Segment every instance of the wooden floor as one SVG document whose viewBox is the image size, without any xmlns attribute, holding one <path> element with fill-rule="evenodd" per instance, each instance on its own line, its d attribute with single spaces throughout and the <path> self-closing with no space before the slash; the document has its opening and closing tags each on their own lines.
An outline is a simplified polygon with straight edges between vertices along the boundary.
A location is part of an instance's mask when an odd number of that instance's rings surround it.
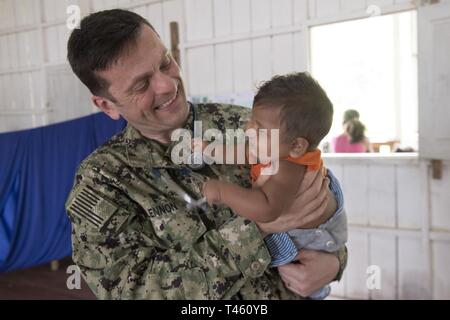
<svg viewBox="0 0 450 320">
<path fill-rule="evenodd" d="M 28 269 L 15 271 L 8 273 L 0 273 L 0 300 L 9 299 L 14 300 L 23 299 L 28 300 L 32 299 L 43 300 L 91 300 L 96 298 L 82 279 L 81 282 L 81 289 L 68 290 L 66 283 L 70 274 L 66 273 L 67 267 L 73 264 L 71 258 L 67 258 L 59 262 L 59 269 L 55 271 L 51 270 L 50 264 L 48 264 Z"/>
</svg>

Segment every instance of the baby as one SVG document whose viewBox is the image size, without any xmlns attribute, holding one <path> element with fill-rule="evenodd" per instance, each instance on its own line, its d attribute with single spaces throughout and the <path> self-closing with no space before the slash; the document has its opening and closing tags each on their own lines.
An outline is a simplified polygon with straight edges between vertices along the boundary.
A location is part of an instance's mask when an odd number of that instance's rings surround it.
<svg viewBox="0 0 450 320">
<path fill-rule="evenodd" d="M 255 138 L 259 154 L 264 150 L 268 158 L 262 159 L 255 154 L 256 147 L 246 142 L 246 162 L 252 157 L 259 162 L 251 166 L 252 189 L 248 189 L 225 181 L 209 180 L 203 185 L 203 192 L 209 204 L 222 204 L 231 208 L 235 213 L 255 222 L 269 222 L 276 219 L 291 206 L 296 197 L 303 178 L 307 171 L 320 171 L 326 174 L 320 152 L 317 148 L 320 142 L 327 134 L 331 128 L 333 113 L 333 106 L 325 92 L 317 82 L 307 73 L 297 73 L 281 76 L 276 76 L 261 86 L 254 99 L 251 119 L 247 125 L 247 129 L 267 129 L 269 134 L 267 139 Z M 345 214 L 342 210 L 325 223 L 321 221 L 309 226 L 308 229 L 297 229 L 284 233 L 268 235 L 265 240 L 272 257 L 271 266 L 277 266 L 294 261 L 301 248 L 331 252 L 338 251 L 347 241 L 347 226 Z M 236 153 L 239 147 L 226 145 L 221 148 L 216 148 L 214 159 L 227 159 L 226 155 L 230 152 Z M 311 295 L 311 299 L 323 299 L 329 294 L 330 290 L 328 285 Z M 273 128 L 279 130 L 278 150 L 272 150 L 273 143 L 270 132 Z M 279 169 L 270 175 L 264 175 L 264 168 L 270 167 Z M 335 209 L 329 206 L 327 210 L 332 214 Z M 206 148 L 206 142 L 201 147 Z"/>
</svg>

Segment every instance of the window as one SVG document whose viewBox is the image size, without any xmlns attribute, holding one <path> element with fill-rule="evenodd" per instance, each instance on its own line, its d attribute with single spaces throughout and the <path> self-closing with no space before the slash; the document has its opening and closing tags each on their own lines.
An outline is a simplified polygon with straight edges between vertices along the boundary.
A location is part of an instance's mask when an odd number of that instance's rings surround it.
<svg viewBox="0 0 450 320">
<path fill-rule="evenodd" d="M 328 141 L 342 132 L 342 114 L 348 109 L 355 109 L 360 112 L 361 120 L 367 127 L 366 134 L 372 142 L 399 141 L 401 145 L 411 147 L 417 150 L 418 138 L 418 94 L 417 71 L 417 15 L 415 10 L 401 13 L 315 27 L 311 27 L 311 73 L 317 79 L 327 92 L 334 105 L 335 111 L 332 129 L 324 141 Z"/>
</svg>

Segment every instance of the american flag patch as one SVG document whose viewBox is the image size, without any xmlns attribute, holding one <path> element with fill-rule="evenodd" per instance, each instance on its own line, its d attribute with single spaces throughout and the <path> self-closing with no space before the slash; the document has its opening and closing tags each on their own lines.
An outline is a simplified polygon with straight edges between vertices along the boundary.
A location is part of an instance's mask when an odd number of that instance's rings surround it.
<svg viewBox="0 0 450 320">
<path fill-rule="evenodd" d="M 84 186 L 77 191 L 73 196 L 71 201 L 68 207 L 68 211 L 79 218 L 87 222 L 100 230 L 106 224 L 118 209 L 114 204 L 102 197 L 92 188 L 88 186 Z"/>
</svg>

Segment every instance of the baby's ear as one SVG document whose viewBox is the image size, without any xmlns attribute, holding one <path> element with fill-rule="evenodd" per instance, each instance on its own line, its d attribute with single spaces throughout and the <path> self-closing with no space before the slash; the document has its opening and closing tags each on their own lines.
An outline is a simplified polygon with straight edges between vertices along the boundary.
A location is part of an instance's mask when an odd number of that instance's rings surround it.
<svg viewBox="0 0 450 320">
<path fill-rule="evenodd" d="M 299 138 L 295 138 L 292 143 L 290 152 L 290 156 L 294 158 L 297 158 L 305 154 L 307 151 L 309 147 L 309 142 L 305 139 L 301 137 L 297 137 Z"/>
</svg>

